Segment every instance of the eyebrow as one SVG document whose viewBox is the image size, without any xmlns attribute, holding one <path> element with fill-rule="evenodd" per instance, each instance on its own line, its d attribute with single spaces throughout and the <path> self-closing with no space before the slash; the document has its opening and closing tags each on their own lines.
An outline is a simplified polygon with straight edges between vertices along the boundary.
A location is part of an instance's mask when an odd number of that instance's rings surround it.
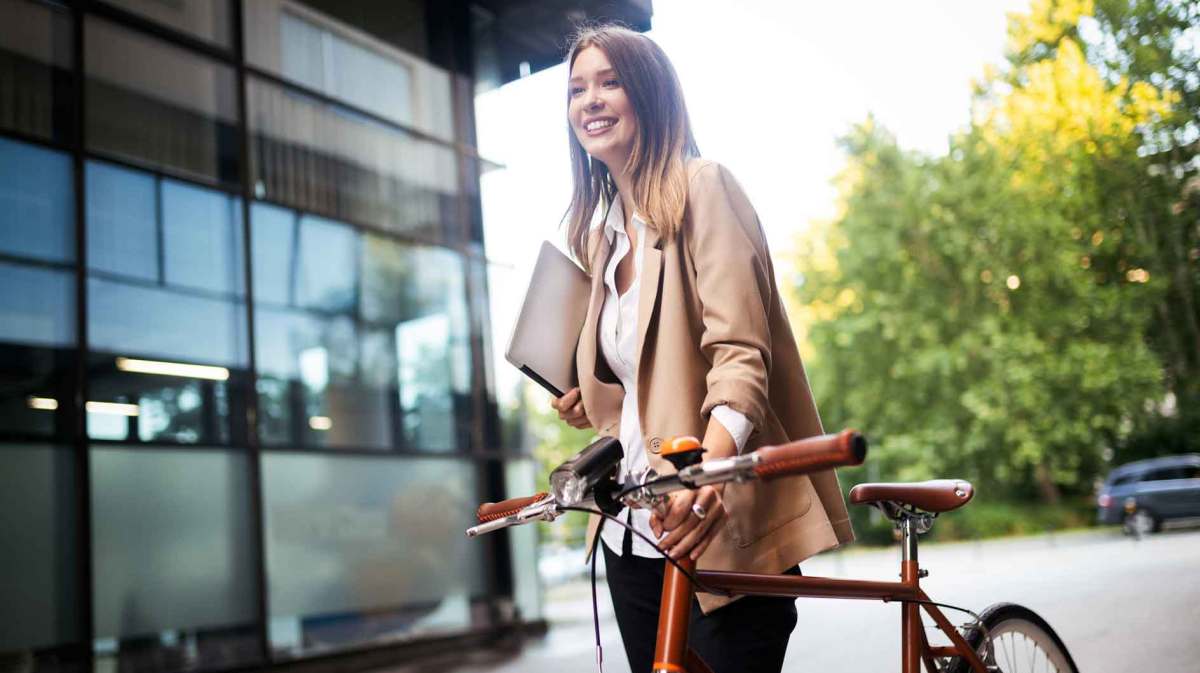
<svg viewBox="0 0 1200 673">
<path fill-rule="evenodd" d="M 597 71 L 597 75 L 615 74 L 615 70 L 610 67 Z M 568 83 L 576 82 L 582 80 L 583 78 L 577 75 L 569 78 Z"/>
</svg>

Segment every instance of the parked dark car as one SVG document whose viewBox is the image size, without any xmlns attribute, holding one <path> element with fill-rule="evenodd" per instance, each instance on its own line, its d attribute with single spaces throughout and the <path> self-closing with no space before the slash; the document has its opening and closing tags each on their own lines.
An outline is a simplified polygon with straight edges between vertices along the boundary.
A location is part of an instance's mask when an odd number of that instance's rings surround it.
<svg viewBox="0 0 1200 673">
<path fill-rule="evenodd" d="M 1166 520 L 1200 517 L 1200 454 L 1186 454 L 1138 461 L 1119 466 L 1112 471 L 1101 488 L 1097 500 L 1099 522 L 1103 524 L 1124 524 L 1128 533 L 1158 532 Z"/>
</svg>

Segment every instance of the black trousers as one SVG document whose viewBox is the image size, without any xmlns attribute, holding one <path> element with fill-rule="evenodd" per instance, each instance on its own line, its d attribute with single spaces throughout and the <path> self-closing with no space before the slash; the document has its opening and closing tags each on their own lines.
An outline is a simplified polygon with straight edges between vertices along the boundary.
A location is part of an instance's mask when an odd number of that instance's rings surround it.
<svg viewBox="0 0 1200 673">
<path fill-rule="evenodd" d="M 707 615 L 702 613 L 694 600 L 689 622 L 689 646 L 699 654 L 715 673 L 777 673 L 781 670 L 789 638 L 797 622 L 796 599 L 749 596 L 739 599 Z M 616 617 L 632 673 L 650 673 L 653 663 L 665 560 L 639 557 L 632 554 L 631 534 L 625 532 L 622 556 L 611 552 L 602 540 L 597 542 L 604 550 L 607 578 Z M 798 566 L 784 574 L 802 574 Z"/>
</svg>

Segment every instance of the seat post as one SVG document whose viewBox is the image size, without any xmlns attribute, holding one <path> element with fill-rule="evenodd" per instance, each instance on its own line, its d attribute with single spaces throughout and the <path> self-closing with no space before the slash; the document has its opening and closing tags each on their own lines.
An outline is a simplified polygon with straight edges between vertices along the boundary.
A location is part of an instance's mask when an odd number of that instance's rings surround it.
<svg viewBox="0 0 1200 673">
<path fill-rule="evenodd" d="M 918 533 L 914 525 L 914 521 L 913 517 L 906 515 L 901 515 L 899 522 L 900 529 L 902 534 L 901 547 L 902 561 L 911 561 L 916 562 L 918 559 Z"/>
<path fill-rule="evenodd" d="M 902 606 L 901 621 L 902 645 L 901 650 L 901 673 L 919 673 L 922 650 L 922 623 L 920 619 L 918 604 L 906 601 Z M 913 515 L 901 512 L 898 521 L 902 536 L 901 545 L 901 583 L 918 588 L 920 573 L 918 559 L 918 546 L 917 541 L 920 530 Z"/>
</svg>

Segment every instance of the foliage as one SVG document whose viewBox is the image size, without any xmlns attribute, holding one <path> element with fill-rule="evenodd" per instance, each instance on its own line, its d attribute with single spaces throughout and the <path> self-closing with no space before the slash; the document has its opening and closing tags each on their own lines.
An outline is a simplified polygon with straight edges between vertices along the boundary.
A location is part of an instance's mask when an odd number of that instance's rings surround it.
<svg viewBox="0 0 1200 673">
<path fill-rule="evenodd" d="M 1058 500 L 1061 493 L 1087 494 L 1115 448 L 1124 447 L 1153 425 L 1167 393 L 1194 401 L 1200 332 L 1190 332 L 1199 317 L 1191 297 L 1197 285 L 1197 189 L 1189 187 L 1194 167 L 1197 71 L 1177 71 L 1196 59 L 1173 45 L 1196 15 L 1196 3 L 1036 1 L 1028 14 L 1011 17 L 1008 66 L 987 72 L 972 101 L 972 121 L 941 158 L 905 152 L 872 118 L 855 128 L 843 141 L 850 162 L 839 180 L 843 211 L 834 221 L 815 225 L 798 250 L 803 279 L 795 291 L 809 325 L 812 378 L 828 427 L 862 427 L 876 440 L 871 458 L 883 479 L 909 480 L 951 475 L 973 479 L 990 498 Z"/>
<path fill-rule="evenodd" d="M 529 426 L 534 438 L 533 454 L 537 462 L 537 491 L 549 491 L 548 476 L 553 469 L 595 440 L 595 432 L 590 429 L 582 430 L 573 428 L 559 419 L 557 413 L 550 405 L 549 396 L 529 386 L 528 396 L 538 398 L 527 405 Z M 571 511 L 552 524 L 539 524 L 540 536 L 543 541 L 553 541 L 578 546 L 585 544 L 587 515 Z"/>
</svg>

